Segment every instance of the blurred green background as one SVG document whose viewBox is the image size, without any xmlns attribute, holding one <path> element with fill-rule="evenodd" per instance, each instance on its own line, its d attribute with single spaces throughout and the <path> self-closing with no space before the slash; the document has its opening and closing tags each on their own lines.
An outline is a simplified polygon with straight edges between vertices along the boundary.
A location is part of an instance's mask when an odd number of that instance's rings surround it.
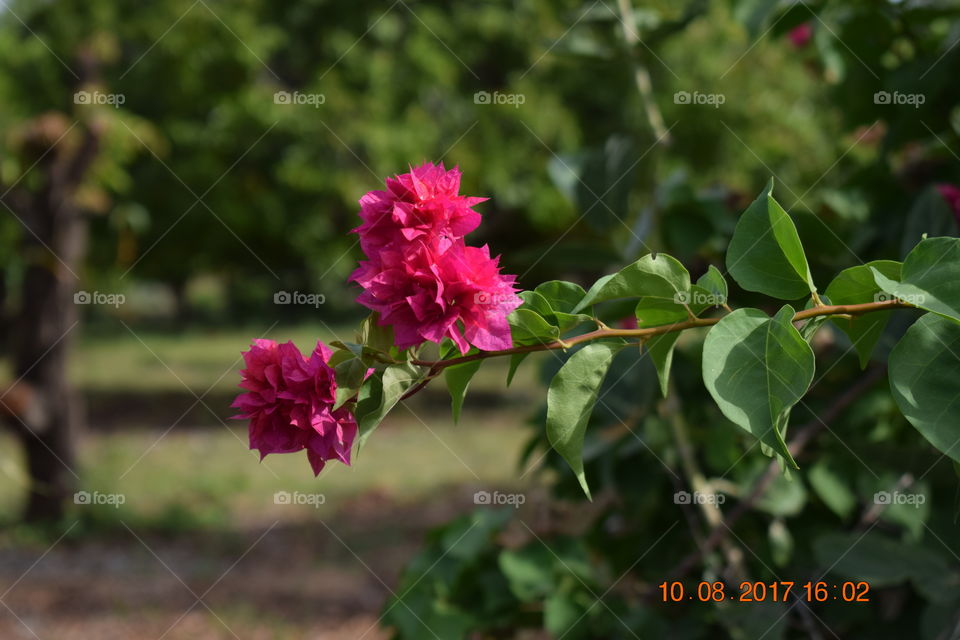
<svg viewBox="0 0 960 640">
<path fill-rule="evenodd" d="M 359 257 L 357 198 L 413 164 L 440 161 L 463 170 L 462 193 L 489 197 L 471 244 L 487 243 L 524 289 L 557 277 L 586 284 L 651 250 L 670 251 L 697 276 L 722 259 L 738 215 L 768 180 L 797 224 L 821 290 L 838 270 L 876 258 L 901 259 L 923 234 L 957 235 L 957 217 L 941 187 L 960 183 L 960 6 L 947 0 L 419 1 L 7 0 L 0 3 L 0 345 L 6 412 L 17 414 L 15 383 L 35 381 L 71 428 L 71 443 L 47 481 L 32 482 L 24 447 L 59 452 L 62 442 L 29 432 L 28 415 L 9 416 L 0 459 L 0 636 L 54 638 L 377 638 L 544 637 L 562 638 L 701 637 L 956 637 L 960 596 L 955 474 L 897 414 L 883 383 L 867 388 L 832 418 L 792 481 L 782 481 L 727 536 L 752 579 L 812 579 L 832 570 L 841 578 L 872 579 L 879 593 L 871 605 L 670 606 L 655 602 L 656 586 L 701 543 L 711 524 L 672 499 L 688 482 L 681 448 L 664 425 L 677 418 L 687 423 L 699 467 L 735 504 L 768 462 L 720 416 L 697 378 L 700 338 L 684 339 L 677 355 L 675 401 L 659 401 L 651 367 L 624 362 L 595 418 L 587 471 L 601 498 L 588 504 L 545 443 L 537 410 L 554 357 L 530 358 L 508 391 L 502 387 L 508 363 L 488 362 L 474 381 L 461 424 L 453 426 L 441 383 L 396 410 L 350 469 L 332 465 L 316 480 L 299 454 L 258 460 L 246 447 L 245 425 L 229 420 L 242 349 L 254 338 L 291 339 L 306 350 L 318 339 L 350 340 L 363 313 L 347 280 Z M 843 334 L 827 331 L 817 347 L 820 379 L 798 424 L 814 421 L 863 376 Z M 50 492 L 42 484 L 123 497 L 123 505 L 68 503 L 54 518 L 32 517 Z M 483 508 L 428 535 L 424 532 L 474 510 L 476 490 L 525 494 L 522 510 Z M 899 488 L 924 492 L 925 506 L 872 512 L 874 492 Z M 691 577 L 729 577 L 729 548 L 698 559 Z M 275 493 L 323 494 L 322 506 L 277 504 Z M 910 318 L 897 318 L 879 349 L 889 349 Z M 889 567 L 891 553 L 909 566 Z M 323 304 L 298 304 L 296 293 Z"/>
</svg>

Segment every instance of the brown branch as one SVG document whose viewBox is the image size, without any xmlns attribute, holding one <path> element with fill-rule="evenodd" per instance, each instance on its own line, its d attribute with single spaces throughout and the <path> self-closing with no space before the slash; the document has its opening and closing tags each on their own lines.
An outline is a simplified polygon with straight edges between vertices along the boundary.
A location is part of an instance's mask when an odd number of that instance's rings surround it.
<svg viewBox="0 0 960 640">
<path fill-rule="evenodd" d="M 436 361 L 413 359 L 409 362 L 419 366 L 428 367 L 437 372 L 447 367 L 488 358 L 550 350 L 567 349 L 578 344 L 606 338 L 636 338 L 643 341 L 653 336 L 695 328 L 712 326 L 720 322 L 721 318 L 698 318 L 663 326 L 638 329 L 619 329 L 603 328 L 564 340 L 557 339 L 548 343 L 521 346 L 498 351 L 482 351 L 474 354 Z M 913 305 L 895 299 L 886 301 L 848 305 L 823 305 L 800 311 L 795 314 L 792 322 L 796 322 L 822 316 L 842 315 L 857 316 L 873 312 L 904 308 L 917 308 Z"/>
</svg>

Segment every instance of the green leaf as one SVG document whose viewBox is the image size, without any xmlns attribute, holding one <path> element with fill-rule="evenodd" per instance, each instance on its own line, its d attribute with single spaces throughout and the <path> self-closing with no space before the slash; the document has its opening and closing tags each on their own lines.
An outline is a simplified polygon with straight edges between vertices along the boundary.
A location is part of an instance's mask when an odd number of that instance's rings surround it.
<svg viewBox="0 0 960 640">
<path fill-rule="evenodd" d="M 523 291 L 517 295 L 523 300 L 522 308 L 533 311 L 546 318 L 553 314 L 553 309 L 548 300 L 536 291 Z"/>
<path fill-rule="evenodd" d="M 798 330 L 805 341 L 812 345 L 814 337 L 821 327 L 827 320 L 827 316 L 820 315 L 809 318 L 803 321 Z M 817 307 L 817 302 L 812 297 L 805 302 L 804 311 Z M 821 294 L 820 298 L 820 302 L 827 305 L 833 304 L 825 294 Z"/>
<path fill-rule="evenodd" d="M 741 216 L 729 245 L 726 258 L 727 269 L 737 283 L 746 290 L 762 293 L 778 299 L 796 300 L 816 291 L 802 245 L 793 221 L 772 196 L 773 180 Z"/>
<path fill-rule="evenodd" d="M 574 600 L 571 594 L 559 591 L 552 594 L 544 600 L 543 622 L 545 630 L 554 638 L 566 637 L 579 638 L 583 636 L 582 627 L 590 621 L 585 619 L 586 608 Z"/>
<path fill-rule="evenodd" d="M 509 584 L 511 592 L 522 602 L 533 602 L 544 597 L 556 588 L 556 576 L 554 570 L 556 560 L 550 549 L 543 544 L 537 542 L 515 550 L 506 549 L 501 552 L 498 558 L 498 564 Z"/>
<path fill-rule="evenodd" d="M 582 453 L 585 431 L 602 383 L 613 357 L 624 346 L 622 342 L 593 342 L 577 351 L 567 360 L 551 382 L 547 396 L 547 435 L 552 447 L 564 458 L 576 475 L 586 495 L 590 495 L 583 468 Z"/>
<path fill-rule="evenodd" d="M 779 566 L 786 566 L 789 562 L 794 550 L 794 540 L 782 517 L 772 520 L 768 529 L 768 537 L 770 542 L 772 555 L 775 564 Z"/>
<path fill-rule="evenodd" d="M 514 344 L 522 345 L 546 343 L 552 342 L 559 338 L 560 333 L 558 328 L 548 323 L 539 313 L 527 308 L 517 308 L 507 317 L 510 325 Z"/>
<path fill-rule="evenodd" d="M 475 360 L 473 361 L 448 367 L 444 371 L 444 375 L 450 395 L 451 395 L 453 419 L 455 424 L 459 421 L 460 414 L 466 393 L 471 380 L 482 364 L 483 360 Z"/>
<path fill-rule="evenodd" d="M 586 294 L 582 287 L 574 283 L 556 280 L 545 282 L 537 286 L 534 291 L 545 299 L 553 310 L 569 313 L 573 311 Z"/>
<path fill-rule="evenodd" d="M 549 304 L 553 312 L 554 323 L 564 332 L 583 322 L 592 322 L 592 317 L 586 314 L 572 312 L 586 295 L 582 287 L 574 283 L 555 280 L 540 284 L 535 288 L 535 292 L 542 296 Z"/>
<path fill-rule="evenodd" d="M 443 360 L 459 356 L 461 355 L 459 347 L 453 340 L 446 336 L 441 342 L 439 346 L 439 359 Z M 478 352 L 478 350 L 471 349 L 467 352 Z"/>
<path fill-rule="evenodd" d="M 329 366 L 334 368 L 338 365 L 342 363 L 357 357 L 355 354 L 348 350 L 338 349 L 332 352 L 330 359 L 326 362 Z M 336 346 L 332 342 L 330 346 Z"/>
<path fill-rule="evenodd" d="M 819 565 L 830 568 L 830 572 L 847 578 L 869 582 L 873 589 L 896 585 L 910 579 L 917 585 L 934 582 L 947 583 L 951 572 L 946 557 L 935 551 L 891 539 L 876 531 L 869 531 L 865 534 L 855 533 L 834 533 L 822 535 L 813 542 L 814 553 Z"/>
<path fill-rule="evenodd" d="M 639 300 L 634 310 L 638 328 L 646 328 L 672 325 L 687 320 L 689 317 L 685 306 L 671 299 L 649 296 L 645 296 Z"/>
<path fill-rule="evenodd" d="M 957 408 L 960 401 L 960 378 L 957 374 L 960 369 L 960 324 L 936 314 L 926 314 L 913 324 L 892 351 L 889 358 L 889 377 L 894 400 L 905 417 L 934 447 L 956 461 L 960 461 L 960 422 L 957 418 Z"/>
<path fill-rule="evenodd" d="M 356 407 L 354 412 L 358 427 L 357 445 L 360 450 L 369 436 L 386 414 L 381 409 L 383 402 L 383 374 L 378 372 L 366 380 L 359 390 Z"/>
<path fill-rule="evenodd" d="M 599 279 L 572 311 L 577 312 L 589 305 L 620 298 L 635 298 L 643 296 L 651 296 L 671 299 L 677 294 L 689 291 L 691 283 L 689 273 L 675 258 L 665 254 L 648 254 L 615 274 Z"/>
<path fill-rule="evenodd" d="M 960 321 L 960 238 L 941 237 L 922 240 L 907 256 L 902 266 L 900 282 L 891 279 L 876 269 L 872 269 L 876 283 L 883 291 L 910 304 Z"/>
<path fill-rule="evenodd" d="M 826 316 L 816 316 L 805 321 L 800 330 L 801 337 L 807 342 L 812 344 L 813 339 L 815 335 L 826 321 L 827 320 Z"/>
<path fill-rule="evenodd" d="M 360 389 L 355 415 L 358 423 L 358 449 L 364 445 L 366 440 L 387 414 L 397 403 L 405 392 L 421 380 L 425 372 L 411 364 L 389 365 L 382 374 L 376 374 L 367 379 Z"/>
<path fill-rule="evenodd" d="M 598 292 L 604 288 L 606 284 L 619 274 L 608 274 L 598 279 L 590 288 L 586 293 L 583 299 L 574 307 L 573 312 L 578 312 L 593 304 L 592 301 L 596 296 Z"/>
<path fill-rule="evenodd" d="M 819 462 L 808 472 L 808 480 L 812 488 L 828 508 L 840 517 L 845 519 L 852 513 L 856 506 L 856 497 L 841 477 L 834 472 L 824 462 Z"/>
<path fill-rule="evenodd" d="M 530 353 L 516 353 L 511 355 L 509 364 L 509 368 L 506 381 L 506 386 L 510 386 L 519 366 Z"/>
<path fill-rule="evenodd" d="M 714 296 L 719 302 L 719 304 L 725 304 L 728 298 L 728 285 L 722 273 L 715 266 L 710 265 L 707 272 L 697 280 L 696 285 L 702 288 Z"/>
<path fill-rule="evenodd" d="M 640 299 L 635 309 L 638 327 L 643 328 L 670 325 L 685 321 L 689 318 L 688 312 L 698 316 L 717 299 L 715 294 L 697 285 L 693 285 L 689 291 L 676 294 L 668 298 L 652 296 L 645 296 Z M 644 344 L 655 366 L 663 396 L 667 395 L 674 346 L 681 334 L 677 331 L 651 337 Z"/>
<path fill-rule="evenodd" d="M 771 319 L 758 309 L 739 309 L 721 319 L 708 333 L 703 348 L 703 377 L 708 390 L 726 417 L 781 455 L 793 467 L 797 467 L 785 443 L 783 433 L 788 422 L 790 410 L 802 397 L 811 383 L 815 369 L 814 352 L 792 324 L 794 309 L 787 304 Z"/>
<path fill-rule="evenodd" d="M 526 291 L 518 294 L 524 301 L 524 307 L 539 313 L 548 322 L 558 327 L 561 333 L 566 331 L 583 322 L 592 322 L 591 316 L 584 314 L 574 314 L 569 312 L 583 299 L 585 293 L 581 287 L 573 283 L 561 281 L 549 281 L 540 285 L 533 291 Z"/>
<path fill-rule="evenodd" d="M 842 305 L 870 303 L 877 301 L 877 296 L 881 291 L 875 280 L 872 268 L 889 278 L 899 281 L 901 270 L 901 262 L 881 260 L 845 269 L 828 286 L 825 293 L 831 304 Z M 865 367 L 869 361 L 877 342 L 882 335 L 891 315 L 891 311 L 882 311 L 853 317 L 849 319 L 831 318 L 831 322 L 847 334 L 854 346 L 859 356 L 861 367 Z"/>
<path fill-rule="evenodd" d="M 389 353 L 394 345 L 394 333 L 391 325 L 379 326 L 379 313 L 372 313 L 365 319 L 361 325 L 359 337 L 360 342 L 365 346 L 377 351 L 385 353 Z"/>
<path fill-rule="evenodd" d="M 336 391 L 335 402 L 333 409 L 338 409 L 357 394 L 359 389 L 363 382 L 369 366 L 358 358 L 353 358 L 336 365 L 334 369 L 337 387 Z"/>
<path fill-rule="evenodd" d="M 673 351 L 676 342 L 680 336 L 681 332 L 677 331 L 651 337 L 644 344 L 654 363 L 656 369 L 662 395 L 666 397 L 668 393 L 669 380 L 669 376 L 672 364 Z"/>
<path fill-rule="evenodd" d="M 788 476 L 790 470 L 786 473 L 775 476 L 774 480 L 769 484 L 765 492 L 756 501 L 754 508 L 777 517 L 792 517 L 802 513 L 807 502 L 807 490 L 804 483 L 795 481 Z M 745 486 L 744 491 L 749 490 Z"/>
<path fill-rule="evenodd" d="M 715 299 L 713 294 L 695 284 L 690 290 L 673 294 L 668 297 L 653 295 L 644 295 L 638 302 L 635 308 L 635 313 L 639 327 L 644 328 L 669 325 L 685 321 L 689 318 L 688 310 L 694 315 L 698 315 L 711 306 Z"/>
<path fill-rule="evenodd" d="M 330 346 L 340 350 L 344 351 L 357 357 L 361 356 L 363 352 L 363 345 L 352 343 L 346 343 L 340 340 L 336 340 L 329 343 Z"/>
</svg>

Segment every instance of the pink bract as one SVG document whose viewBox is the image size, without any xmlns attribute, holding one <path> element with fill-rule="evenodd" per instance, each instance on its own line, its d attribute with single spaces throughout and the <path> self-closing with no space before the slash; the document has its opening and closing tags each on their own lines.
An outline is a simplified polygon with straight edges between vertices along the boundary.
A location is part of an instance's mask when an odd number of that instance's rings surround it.
<svg viewBox="0 0 960 640">
<path fill-rule="evenodd" d="M 364 261 L 352 277 L 365 289 L 357 301 L 380 314 L 380 325 L 393 325 L 396 347 L 407 348 L 427 341 L 440 342 L 445 336 L 454 341 L 463 354 L 472 346 L 489 351 L 511 348 L 512 342 L 507 315 L 521 304 L 514 287 L 514 276 L 500 274 L 497 258 L 491 258 L 487 247 L 469 247 L 458 241 L 442 253 L 423 243 L 413 253 L 389 249 L 381 251 L 379 264 Z"/>
<path fill-rule="evenodd" d="M 813 34 L 813 26 L 811 22 L 807 22 L 799 25 L 790 30 L 788 34 L 788 38 L 793 46 L 798 49 L 806 47 L 812 38 Z"/>
<path fill-rule="evenodd" d="M 489 249 L 466 246 L 463 237 L 478 226 L 481 216 L 470 208 L 486 198 L 459 196 L 460 174 L 459 169 L 445 170 L 443 166 L 427 163 L 386 182 L 388 191 L 372 191 L 360 199 L 363 224 L 355 230 L 360 236 L 361 247 L 367 257 L 349 278 L 365 289 L 356 301 L 380 314 L 380 325 L 393 327 L 396 347 L 409 348 L 427 341 L 440 342 L 445 338 L 453 340 L 463 354 L 472 346 L 488 351 L 511 348 L 512 342 L 507 315 L 523 302 L 516 296 L 515 277 L 501 274 L 497 258 L 490 258 Z"/>
<path fill-rule="evenodd" d="M 953 212 L 958 224 L 960 224 L 960 188 L 956 185 L 944 183 L 946 184 L 938 184 L 937 187 L 938 191 L 950 207 Z"/>
<path fill-rule="evenodd" d="M 483 198 L 462 196 L 458 194 L 461 174 L 458 168 L 447 170 L 441 165 L 426 163 L 408 172 L 386 180 L 387 191 L 372 191 L 360 198 L 362 224 L 354 230 L 359 234 L 363 253 L 372 257 L 386 246 L 401 245 L 417 240 L 437 246 L 442 251 L 459 239 L 478 227 L 481 218 L 480 214 L 472 210 L 473 206 L 487 199 Z"/>
<path fill-rule="evenodd" d="M 352 445 L 357 433 L 357 422 L 347 408 L 332 410 L 335 401 L 336 387 L 334 371 L 327 363 L 332 352 L 320 341 L 309 357 L 305 357 L 291 341 L 284 344 L 262 339 L 254 341 L 249 350 L 242 353 L 247 368 L 241 371 L 242 380 L 239 386 L 247 391 L 238 396 L 231 406 L 240 410 L 237 419 L 248 419 L 250 448 L 258 450 L 262 459 L 270 453 L 292 453 L 306 449 L 308 459 L 316 476 L 324 468 L 326 461 L 336 459 L 349 466 Z"/>
</svg>

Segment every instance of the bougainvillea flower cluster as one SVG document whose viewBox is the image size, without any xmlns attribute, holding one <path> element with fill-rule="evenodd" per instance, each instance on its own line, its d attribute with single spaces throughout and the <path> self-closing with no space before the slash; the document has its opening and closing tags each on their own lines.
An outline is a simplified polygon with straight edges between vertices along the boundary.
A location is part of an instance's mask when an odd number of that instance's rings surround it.
<svg viewBox="0 0 960 640">
<path fill-rule="evenodd" d="M 362 251 L 372 259 L 385 248 L 398 248 L 408 246 L 418 240 L 443 251 L 478 227 L 482 216 L 471 208 L 487 199 L 458 195 L 461 173 L 456 169 L 446 171 L 442 165 L 427 163 L 406 173 L 386 180 L 387 191 L 375 190 L 367 193 L 360 199 L 362 224 L 354 230 L 359 235 Z"/>
<path fill-rule="evenodd" d="M 506 316 L 522 302 L 516 295 L 515 277 L 501 274 L 497 258 L 491 258 L 488 247 L 467 246 L 463 237 L 478 226 L 481 216 L 471 208 L 486 199 L 459 195 L 461 171 L 427 163 L 386 181 L 387 191 L 372 191 L 360 199 L 362 224 L 355 230 L 366 258 L 349 278 L 365 289 L 358 298 L 359 303 L 380 314 L 379 324 L 393 327 L 397 348 L 408 348 L 427 341 L 438 342 L 448 336 L 464 354 L 472 346 L 489 351 L 509 348 L 513 345 Z"/>
<path fill-rule="evenodd" d="M 324 468 L 326 461 L 335 459 L 349 465 L 352 445 L 357 433 L 357 424 L 351 412 L 344 407 L 333 411 L 336 389 L 334 370 L 327 364 L 332 352 L 320 341 L 309 357 L 304 356 L 293 343 L 278 344 L 271 340 L 254 340 L 249 350 L 243 353 L 246 368 L 241 371 L 242 379 L 240 386 L 247 391 L 239 395 L 231 406 L 241 411 L 235 418 L 250 420 L 249 434 L 250 448 L 260 451 L 261 460 L 270 453 L 292 453 L 306 449 L 308 459 L 316 476 Z"/>
<path fill-rule="evenodd" d="M 379 313 L 379 325 L 393 327 L 394 345 L 402 349 L 450 338 L 464 354 L 473 346 L 486 352 L 511 348 L 512 342 L 507 316 L 521 303 L 514 286 L 515 276 L 500 274 L 499 258 L 491 258 L 488 247 L 467 246 L 463 238 L 479 225 L 481 216 L 472 208 L 486 199 L 459 195 L 460 171 L 428 163 L 386 181 L 387 191 L 372 191 L 360 198 L 362 224 L 355 229 L 366 257 L 350 278 L 364 288 L 357 301 Z M 244 390 L 231 405 L 241 411 L 235 418 L 249 420 L 250 448 L 260 451 L 261 459 L 270 453 L 292 453 L 304 450 L 316 475 L 324 468 L 326 462 L 335 459 L 349 465 L 352 446 L 359 429 L 349 403 L 335 410 L 337 387 L 335 370 L 329 365 L 331 350 L 320 341 L 310 356 L 305 356 L 291 343 L 279 344 L 270 340 L 255 340 L 243 357 L 246 365 L 240 385 Z"/>
<path fill-rule="evenodd" d="M 953 212 L 958 223 L 960 223 L 960 189 L 957 185 L 944 183 L 945 184 L 938 184 L 937 188 L 939 192 Z"/>
<path fill-rule="evenodd" d="M 806 48 L 813 36 L 813 24 L 810 22 L 805 22 L 795 27 L 788 32 L 787 36 L 792 45 L 798 49 Z"/>
</svg>

